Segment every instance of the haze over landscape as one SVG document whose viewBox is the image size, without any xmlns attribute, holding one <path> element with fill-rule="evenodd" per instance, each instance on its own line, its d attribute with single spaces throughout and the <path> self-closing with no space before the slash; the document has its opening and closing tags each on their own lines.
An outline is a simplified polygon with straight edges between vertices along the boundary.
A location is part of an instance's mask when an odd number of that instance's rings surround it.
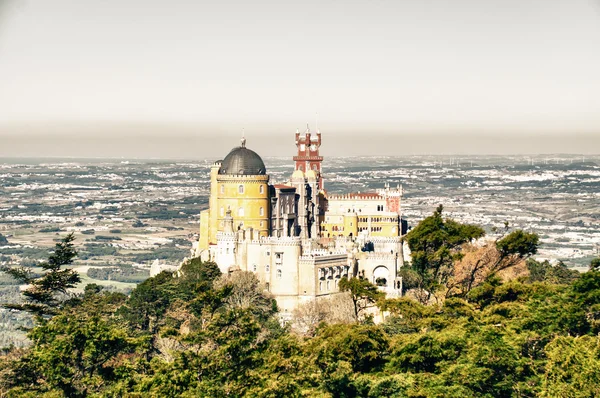
<svg viewBox="0 0 600 398">
<path fill-rule="evenodd" d="M 0 156 L 204 158 L 231 148 L 245 128 L 250 146 L 267 156 L 288 155 L 287 137 L 308 122 L 314 130 L 316 112 L 325 141 L 324 154 L 338 156 L 369 155 L 459 154 L 598 153 L 600 125 L 600 3 L 591 0 L 551 1 L 406 1 L 247 2 L 129 1 L 78 2 L 73 0 L 41 1 L 1 0 L 0 11 Z"/>
<path fill-rule="evenodd" d="M 0 397 L 483 397 L 600 397 L 600 6 L 600 0 L 256 0 L 191 1 L 187 0 L 0 0 Z"/>
</svg>

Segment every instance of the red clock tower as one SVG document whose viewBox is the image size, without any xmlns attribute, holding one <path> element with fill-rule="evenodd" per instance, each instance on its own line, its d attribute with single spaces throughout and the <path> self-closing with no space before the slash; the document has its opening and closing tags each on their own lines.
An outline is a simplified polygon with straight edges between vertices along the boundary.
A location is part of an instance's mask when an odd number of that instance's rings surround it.
<svg viewBox="0 0 600 398">
<path fill-rule="evenodd" d="M 295 162 L 295 169 L 300 170 L 305 173 L 310 170 L 313 170 L 317 176 L 319 189 L 323 189 L 323 180 L 321 174 L 321 164 L 323 160 L 323 157 L 319 155 L 319 149 L 321 145 L 321 133 L 317 130 L 316 134 L 312 134 L 307 126 L 306 132 L 302 134 L 296 131 L 295 141 L 298 149 L 298 154 L 292 158 Z"/>
</svg>

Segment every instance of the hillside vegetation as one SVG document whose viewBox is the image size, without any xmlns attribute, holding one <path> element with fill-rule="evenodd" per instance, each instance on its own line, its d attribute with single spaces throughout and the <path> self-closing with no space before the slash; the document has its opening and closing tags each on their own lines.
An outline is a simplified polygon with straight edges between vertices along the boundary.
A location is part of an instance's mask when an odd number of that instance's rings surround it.
<svg viewBox="0 0 600 398">
<path fill-rule="evenodd" d="M 71 252 L 62 257 L 58 245 L 44 275 L 37 276 L 20 309 L 35 313 L 38 323 L 28 333 L 33 345 L 25 349 L 8 349 L 0 360 L 0 395 L 34 397 L 99 397 L 103 396 L 156 397 L 522 397 L 588 397 L 600 395 L 600 260 L 593 260 L 589 272 L 580 275 L 561 265 L 553 266 L 528 259 L 537 249 L 537 236 L 520 231 L 507 232 L 495 241 L 480 247 L 472 242 L 484 234 L 478 227 L 463 225 L 444 218 L 440 208 L 406 237 L 414 255 L 412 265 L 406 267 L 407 297 L 385 300 L 367 280 L 352 279 L 343 283 L 349 305 L 335 307 L 348 309 L 350 316 L 332 321 L 331 308 L 315 305 L 296 314 L 304 321 L 299 329 L 296 325 L 281 326 L 276 318 L 276 302 L 266 295 L 253 273 L 239 272 L 223 276 L 214 262 L 187 261 L 177 275 L 164 272 L 143 282 L 129 295 L 104 291 L 97 285 L 87 285 L 84 295 L 70 297 L 59 284 L 69 284 L 76 278 L 70 271 L 61 273 L 60 262 L 69 264 Z M 375 325 L 368 309 L 376 304 L 388 315 L 383 322 Z M 70 242 L 67 237 L 62 248 L 68 251 Z"/>
</svg>

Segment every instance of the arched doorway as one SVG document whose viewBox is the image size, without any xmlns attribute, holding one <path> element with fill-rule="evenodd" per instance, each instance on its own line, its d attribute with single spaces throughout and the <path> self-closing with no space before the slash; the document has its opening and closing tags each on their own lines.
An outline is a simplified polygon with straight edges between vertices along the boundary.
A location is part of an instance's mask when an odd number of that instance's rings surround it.
<svg viewBox="0 0 600 398">
<path fill-rule="evenodd" d="M 390 282 L 390 277 L 388 268 L 382 265 L 376 267 L 373 272 L 373 278 L 372 283 L 379 287 L 387 287 L 389 282 Z"/>
</svg>

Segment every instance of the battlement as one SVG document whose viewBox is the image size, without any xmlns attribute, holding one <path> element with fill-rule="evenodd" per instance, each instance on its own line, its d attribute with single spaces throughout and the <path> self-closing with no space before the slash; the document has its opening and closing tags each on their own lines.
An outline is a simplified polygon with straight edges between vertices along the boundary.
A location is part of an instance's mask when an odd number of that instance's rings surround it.
<svg viewBox="0 0 600 398">
<path fill-rule="evenodd" d="M 300 237 L 261 237 L 258 239 L 253 239 L 249 241 L 251 244 L 264 245 L 287 246 L 300 246 L 302 242 Z"/>
<path fill-rule="evenodd" d="M 376 200 L 384 200 L 385 198 L 378 193 L 364 193 L 356 192 L 358 193 L 338 194 L 331 194 L 327 196 L 328 200 L 363 200 L 367 201 Z"/>
</svg>

